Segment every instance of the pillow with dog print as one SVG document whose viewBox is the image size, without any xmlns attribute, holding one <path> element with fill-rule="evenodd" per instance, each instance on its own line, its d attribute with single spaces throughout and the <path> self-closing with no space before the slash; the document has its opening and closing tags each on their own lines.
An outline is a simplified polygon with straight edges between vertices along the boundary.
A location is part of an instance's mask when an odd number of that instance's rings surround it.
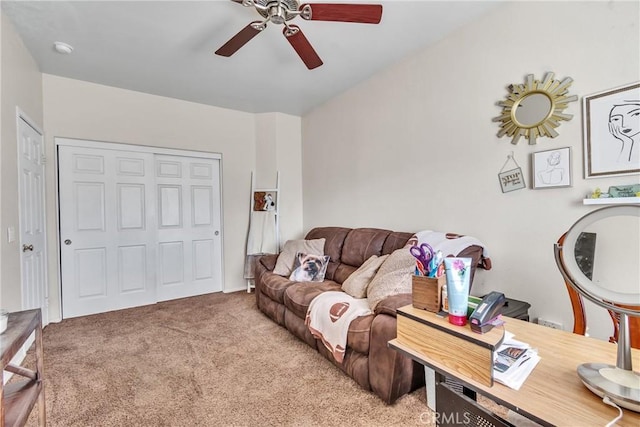
<svg viewBox="0 0 640 427">
<path fill-rule="evenodd" d="M 320 282 L 324 280 L 326 271 L 330 257 L 327 255 L 316 255 L 297 252 L 294 263 L 294 269 L 289 278 L 290 281 L 305 282 Z"/>
<path fill-rule="evenodd" d="M 274 274 L 288 277 L 294 268 L 293 266 L 297 252 L 324 255 L 325 238 L 319 238 L 321 239 L 299 240 L 288 240 L 285 244 L 277 259 L 275 267 L 273 271 Z"/>
</svg>

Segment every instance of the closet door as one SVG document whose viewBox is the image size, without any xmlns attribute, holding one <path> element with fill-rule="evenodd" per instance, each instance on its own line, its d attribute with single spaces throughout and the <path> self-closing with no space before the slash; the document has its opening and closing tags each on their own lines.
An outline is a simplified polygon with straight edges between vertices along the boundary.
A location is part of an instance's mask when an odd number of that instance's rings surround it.
<svg viewBox="0 0 640 427">
<path fill-rule="evenodd" d="M 198 295 L 222 290 L 221 258 L 219 160 L 168 155 L 155 155 L 155 178 L 158 220 L 157 225 L 158 280 L 157 295 L 159 301 Z"/>
<path fill-rule="evenodd" d="M 153 303 L 156 299 L 156 227 L 153 153 L 66 146 L 61 145 L 58 151 L 59 171 L 60 227 L 60 242 L 63 318 L 73 317 Z"/>
</svg>

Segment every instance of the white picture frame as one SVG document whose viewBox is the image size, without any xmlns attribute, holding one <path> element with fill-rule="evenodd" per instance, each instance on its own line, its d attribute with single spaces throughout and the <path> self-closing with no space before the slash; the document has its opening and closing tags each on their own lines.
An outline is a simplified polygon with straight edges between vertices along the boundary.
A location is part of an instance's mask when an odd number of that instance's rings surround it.
<svg viewBox="0 0 640 427">
<path fill-rule="evenodd" d="M 532 180 L 534 189 L 554 188 L 565 187 L 571 187 L 572 183 L 571 156 L 571 147 L 564 147 L 562 148 L 546 150 L 532 153 Z"/>
<path fill-rule="evenodd" d="M 640 174 L 640 81 L 623 86 L 583 97 L 583 114 L 584 174 L 585 179 L 603 177 L 618 176 Z"/>
</svg>

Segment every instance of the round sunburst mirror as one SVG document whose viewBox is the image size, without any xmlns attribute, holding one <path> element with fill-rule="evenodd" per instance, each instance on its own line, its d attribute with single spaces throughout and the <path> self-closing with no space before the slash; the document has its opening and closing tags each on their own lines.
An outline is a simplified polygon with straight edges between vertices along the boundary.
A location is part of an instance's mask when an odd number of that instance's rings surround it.
<svg viewBox="0 0 640 427">
<path fill-rule="evenodd" d="M 522 135 L 529 140 L 529 144 L 536 144 L 538 137 L 547 136 L 553 138 L 558 135 L 555 129 L 560 125 L 560 121 L 569 121 L 574 116 L 563 113 L 569 103 L 578 100 L 577 95 L 568 95 L 568 89 L 572 82 L 571 78 L 567 77 L 561 81 L 554 79 L 554 73 L 548 71 L 542 81 L 535 80 L 532 74 L 526 76 L 524 84 L 513 84 L 508 87 L 510 93 L 506 96 L 506 100 L 497 103 L 504 108 L 501 115 L 493 119 L 494 122 L 502 122 L 498 137 L 507 136 L 512 137 L 511 144 L 517 144 Z"/>
</svg>

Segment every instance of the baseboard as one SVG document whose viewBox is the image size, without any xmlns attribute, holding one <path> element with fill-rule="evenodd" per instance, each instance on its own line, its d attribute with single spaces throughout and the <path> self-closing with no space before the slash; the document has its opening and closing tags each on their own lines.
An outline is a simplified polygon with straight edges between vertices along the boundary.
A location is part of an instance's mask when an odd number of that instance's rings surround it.
<svg viewBox="0 0 640 427">
<path fill-rule="evenodd" d="M 231 293 L 235 292 L 244 291 L 246 292 L 247 289 L 246 284 L 245 286 L 236 288 L 227 289 L 223 290 L 223 293 Z"/>
</svg>

